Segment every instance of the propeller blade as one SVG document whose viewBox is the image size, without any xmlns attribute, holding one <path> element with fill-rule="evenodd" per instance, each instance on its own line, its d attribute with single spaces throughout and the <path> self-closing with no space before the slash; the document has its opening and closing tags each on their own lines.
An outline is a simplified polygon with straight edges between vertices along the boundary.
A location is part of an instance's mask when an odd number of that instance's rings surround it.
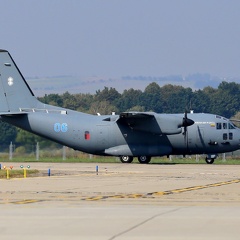
<svg viewBox="0 0 240 240">
<path fill-rule="evenodd" d="M 184 131 L 183 132 L 185 144 L 187 144 L 187 127 L 193 125 L 194 123 L 195 122 L 191 119 L 187 118 L 187 111 L 185 111 L 182 124 L 182 127 L 184 127 Z"/>
</svg>

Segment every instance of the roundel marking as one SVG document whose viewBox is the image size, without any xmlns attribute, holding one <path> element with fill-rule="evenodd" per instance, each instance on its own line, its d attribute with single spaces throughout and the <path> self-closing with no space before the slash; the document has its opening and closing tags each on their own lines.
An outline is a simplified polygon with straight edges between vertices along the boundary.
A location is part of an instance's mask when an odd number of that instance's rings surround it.
<svg viewBox="0 0 240 240">
<path fill-rule="evenodd" d="M 9 77 L 8 80 L 8 85 L 11 86 L 14 84 L 14 79 L 11 77 Z"/>
</svg>

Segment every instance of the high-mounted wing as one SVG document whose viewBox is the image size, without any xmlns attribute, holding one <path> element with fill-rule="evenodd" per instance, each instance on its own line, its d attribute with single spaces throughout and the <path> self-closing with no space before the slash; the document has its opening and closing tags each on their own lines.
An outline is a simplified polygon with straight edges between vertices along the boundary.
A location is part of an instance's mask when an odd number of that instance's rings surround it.
<svg viewBox="0 0 240 240">
<path fill-rule="evenodd" d="M 120 124 L 126 125 L 132 129 L 132 130 L 141 131 L 147 132 L 155 134 L 163 134 L 167 135 L 178 134 L 182 132 L 182 127 L 190 126 L 195 122 L 190 119 L 187 119 L 188 121 L 187 122 L 185 117 L 184 118 L 179 115 L 163 114 L 157 114 L 153 112 L 125 112 L 120 114 L 117 123 Z"/>
<path fill-rule="evenodd" d="M 160 128 L 156 121 L 154 114 L 155 113 L 131 112 L 124 112 L 119 115 L 119 120 L 118 118 L 117 123 L 124 125 L 126 125 L 132 129 L 132 130 L 148 132 L 157 134 L 161 134 L 162 133 Z"/>
</svg>

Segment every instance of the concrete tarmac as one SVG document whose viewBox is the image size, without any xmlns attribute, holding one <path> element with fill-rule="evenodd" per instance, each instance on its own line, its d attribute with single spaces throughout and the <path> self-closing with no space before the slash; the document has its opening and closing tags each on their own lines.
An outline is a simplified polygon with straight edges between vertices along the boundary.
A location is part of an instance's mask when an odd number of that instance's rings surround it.
<svg viewBox="0 0 240 240">
<path fill-rule="evenodd" d="M 31 168 L 41 170 L 40 176 L 5 180 L 0 180 L 0 235 L 1 239 L 68 239 L 101 239 L 105 240 L 152 239 L 240 239 L 240 165 L 176 165 L 148 164 L 150 165 L 111 163 L 102 164 L 86 163 L 67 163 L 31 163 Z M 28 165 L 24 163 L 3 163 L 7 166 L 13 165 L 14 169 L 19 169 L 19 165 Z M 47 176 L 50 168 L 51 176 Z M 98 174 L 95 170 L 98 165 Z"/>
</svg>

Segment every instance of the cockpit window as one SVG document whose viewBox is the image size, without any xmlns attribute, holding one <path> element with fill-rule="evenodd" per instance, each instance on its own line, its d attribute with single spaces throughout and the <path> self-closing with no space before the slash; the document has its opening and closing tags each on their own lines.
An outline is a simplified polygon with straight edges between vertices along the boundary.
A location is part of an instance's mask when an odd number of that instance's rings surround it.
<svg viewBox="0 0 240 240">
<path fill-rule="evenodd" d="M 228 135 L 226 134 L 228 133 L 224 133 L 223 136 L 223 140 L 227 140 Z"/>
<path fill-rule="evenodd" d="M 223 129 L 227 129 L 227 123 L 223 123 Z"/>
<path fill-rule="evenodd" d="M 216 129 L 222 129 L 222 124 L 220 123 L 216 123 Z"/>
<path fill-rule="evenodd" d="M 234 129 L 236 128 L 232 125 L 234 124 L 228 123 L 228 128 L 230 129 Z"/>
</svg>

